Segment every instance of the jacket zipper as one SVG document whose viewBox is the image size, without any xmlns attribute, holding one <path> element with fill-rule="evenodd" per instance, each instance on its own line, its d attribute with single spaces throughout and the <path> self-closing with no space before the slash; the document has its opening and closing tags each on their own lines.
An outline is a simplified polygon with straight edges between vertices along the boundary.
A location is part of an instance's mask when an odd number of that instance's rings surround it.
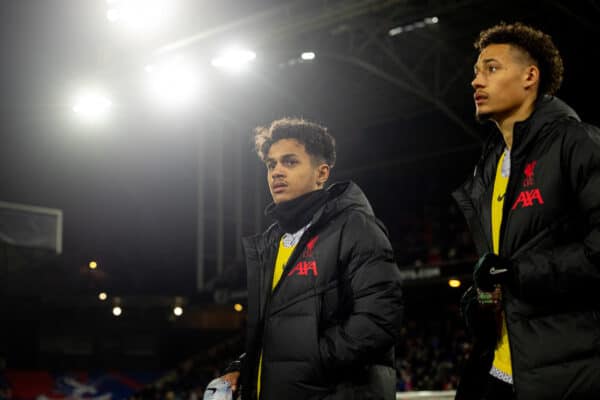
<svg viewBox="0 0 600 400">
<path fill-rule="evenodd" d="M 268 317 L 270 310 L 271 300 L 280 287 L 285 274 L 291 263 L 295 262 L 299 255 L 300 249 L 303 249 L 307 241 L 308 233 L 313 231 L 309 227 L 302 235 L 302 236 L 283 269 L 281 278 L 280 279 L 276 286 L 267 297 L 267 301 L 265 305 L 263 317 L 264 323 L 262 327 L 259 360 L 263 354 L 265 333 L 267 329 L 269 321 Z M 258 371 L 254 380 L 258 381 Z M 265 291 L 269 289 L 268 283 L 265 289 Z M 261 386 L 263 376 L 261 370 Z M 272 263 L 273 265 L 277 257 L 275 253 L 275 259 Z M 261 256 L 261 264 L 263 260 Z M 257 397 L 258 399 L 258 392 Z"/>
<path fill-rule="evenodd" d="M 506 253 L 505 249 L 506 237 L 511 220 L 510 216 L 511 206 L 517 186 L 518 178 L 521 175 L 517 175 L 518 171 L 520 172 L 522 163 L 513 165 L 513 158 L 511 157 L 510 175 L 506 193 L 504 198 L 505 202 L 509 199 L 509 203 L 505 203 L 503 206 L 503 223 L 501 223 L 501 235 L 499 247 L 499 255 L 502 255 Z M 511 330 L 508 317 L 508 314 L 506 310 L 506 302 L 503 300 L 503 309 L 505 322 L 510 353 L 510 358 L 513 382 L 512 387 L 513 393 L 517 394 L 516 387 L 517 389 L 516 380 L 516 371 L 514 367 L 513 358 L 514 353 L 513 342 L 511 339 Z"/>
</svg>

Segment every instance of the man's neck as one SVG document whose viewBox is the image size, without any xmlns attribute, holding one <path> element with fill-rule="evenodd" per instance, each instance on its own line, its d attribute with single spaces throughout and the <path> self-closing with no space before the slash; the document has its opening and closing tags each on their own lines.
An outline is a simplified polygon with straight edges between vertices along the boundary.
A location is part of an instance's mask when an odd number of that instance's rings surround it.
<svg viewBox="0 0 600 400">
<path fill-rule="evenodd" d="M 501 116 L 494 120 L 504 139 L 506 146 L 511 150 L 513 142 L 514 125 L 518 122 L 524 121 L 530 117 L 535 108 L 535 98 L 527 100 L 517 109 L 505 116 Z"/>
</svg>

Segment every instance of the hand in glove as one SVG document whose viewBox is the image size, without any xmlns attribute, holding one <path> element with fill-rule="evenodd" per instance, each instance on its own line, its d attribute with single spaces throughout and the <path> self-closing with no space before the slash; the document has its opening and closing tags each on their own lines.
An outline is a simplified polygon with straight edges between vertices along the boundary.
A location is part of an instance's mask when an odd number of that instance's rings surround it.
<svg viewBox="0 0 600 400">
<path fill-rule="evenodd" d="M 467 329 L 475 344 L 483 346 L 483 348 L 494 348 L 497 342 L 497 333 L 496 310 L 500 309 L 500 304 L 493 301 L 496 296 L 492 293 L 482 292 L 471 285 L 463 295 L 460 302 L 461 313 L 464 319 Z M 498 295 L 501 290 L 497 289 Z M 489 295 L 489 301 L 486 300 Z"/>
<path fill-rule="evenodd" d="M 510 260 L 492 253 L 487 253 L 481 257 L 475 266 L 473 277 L 475 287 L 485 292 L 493 292 L 496 285 L 508 285 L 513 283 L 515 274 L 514 265 Z"/>
</svg>

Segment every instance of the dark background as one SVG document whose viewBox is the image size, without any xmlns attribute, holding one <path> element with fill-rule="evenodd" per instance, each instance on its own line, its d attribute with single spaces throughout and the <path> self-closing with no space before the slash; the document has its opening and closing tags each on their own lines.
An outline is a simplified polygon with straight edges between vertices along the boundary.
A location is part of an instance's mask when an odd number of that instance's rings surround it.
<svg viewBox="0 0 600 400">
<path fill-rule="evenodd" d="M 379 218 L 388 226 L 399 262 L 404 268 L 441 264 L 441 278 L 407 283 L 408 315 L 424 315 L 440 306 L 454 307 L 463 289 L 449 289 L 445 281 L 451 276 L 467 277 L 473 255 L 460 218 L 448 194 L 470 174 L 484 137 L 483 129 L 474 122 L 471 82 L 475 53 L 472 44 L 480 30 L 502 21 L 525 21 L 551 34 L 565 62 L 564 84 L 558 94 L 588 122 L 600 123 L 596 95 L 600 86 L 596 63 L 600 10 L 598 1 L 363 1 L 359 0 L 303 1 L 178 1 L 172 24 L 159 33 L 135 37 L 106 21 L 104 1 L 52 0 L 4 1 L 0 7 L 0 201 L 61 209 L 64 215 L 63 253 L 59 255 L 37 249 L 0 243 L 0 357 L 8 367 L 170 367 L 224 339 L 235 340 L 243 330 L 243 315 L 232 310 L 235 301 L 244 304 L 241 236 L 261 231 L 271 222 L 261 212 L 269 200 L 264 170 L 252 150 L 252 129 L 284 116 L 300 116 L 328 126 L 338 142 L 338 161 L 331 180 L 354 179 L 367 194 Z M 179 54 L 193 61 L 203 86 L 194 104 L 179 110 L 165 110 L 150 101 L 143 88 L 144 65 Z M 113 104 L 109 120 L 97 125 L 80 123 L 71 111 L 71 93 L 86 82 L 97 82 L 109 91 Z M 248 72 L 234 78 L 210 67 L 210 58 L 225 44 L 234 41 L 252 48 L 258 56 Z M 390 37 L 388 30 L 438 16 L 439 23 Z M 313 62 L 297 62 L 300 52 L 310 50 L 317 53 Z M 176 319 L 170 312 L 176 301 L 184 305 L 184 316 Z M 121 303 L 125 313 L 117 319 L 110 312 L 115 301 Z M 99 290 L 110 294 L 106 303 L 96 299 Z M 86 268 L 90 259 L 99 262 L 97 271 Z M 203 279 L 196 274 L 202 263 Z"/>
</svg>

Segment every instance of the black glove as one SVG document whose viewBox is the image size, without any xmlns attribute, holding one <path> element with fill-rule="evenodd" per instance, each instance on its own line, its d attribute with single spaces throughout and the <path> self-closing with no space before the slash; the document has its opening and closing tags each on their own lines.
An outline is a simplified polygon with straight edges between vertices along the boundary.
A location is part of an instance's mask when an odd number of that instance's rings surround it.
<svg viewBox="0 0 600 400">
<path fill-rule="evenodd" d="M 482 306 L 478 298 L 478 291 L 471 285 L 463 295 L 460 301 L 460 308 L 467 330 L 471 336 L 474 343 L 481 347 L 487 349 L 489 348 L 494 349 L 497 341 L 497 336 L 496 315 L 491 308 L 486 308 Z"/>
<path fill-rule="evenodd" d="M 502 257 L 492 253 L 487 253 L 480 258 L 475 266 L 473 274 L 473 279 L 475 287 L 486 292 L 491 292 L 494 290 L 494 286 L 499 284 L 504 285 L 511 285 L 514 281 L 515 269 L 512 261 L 504 257 Z"/>
</svg>

